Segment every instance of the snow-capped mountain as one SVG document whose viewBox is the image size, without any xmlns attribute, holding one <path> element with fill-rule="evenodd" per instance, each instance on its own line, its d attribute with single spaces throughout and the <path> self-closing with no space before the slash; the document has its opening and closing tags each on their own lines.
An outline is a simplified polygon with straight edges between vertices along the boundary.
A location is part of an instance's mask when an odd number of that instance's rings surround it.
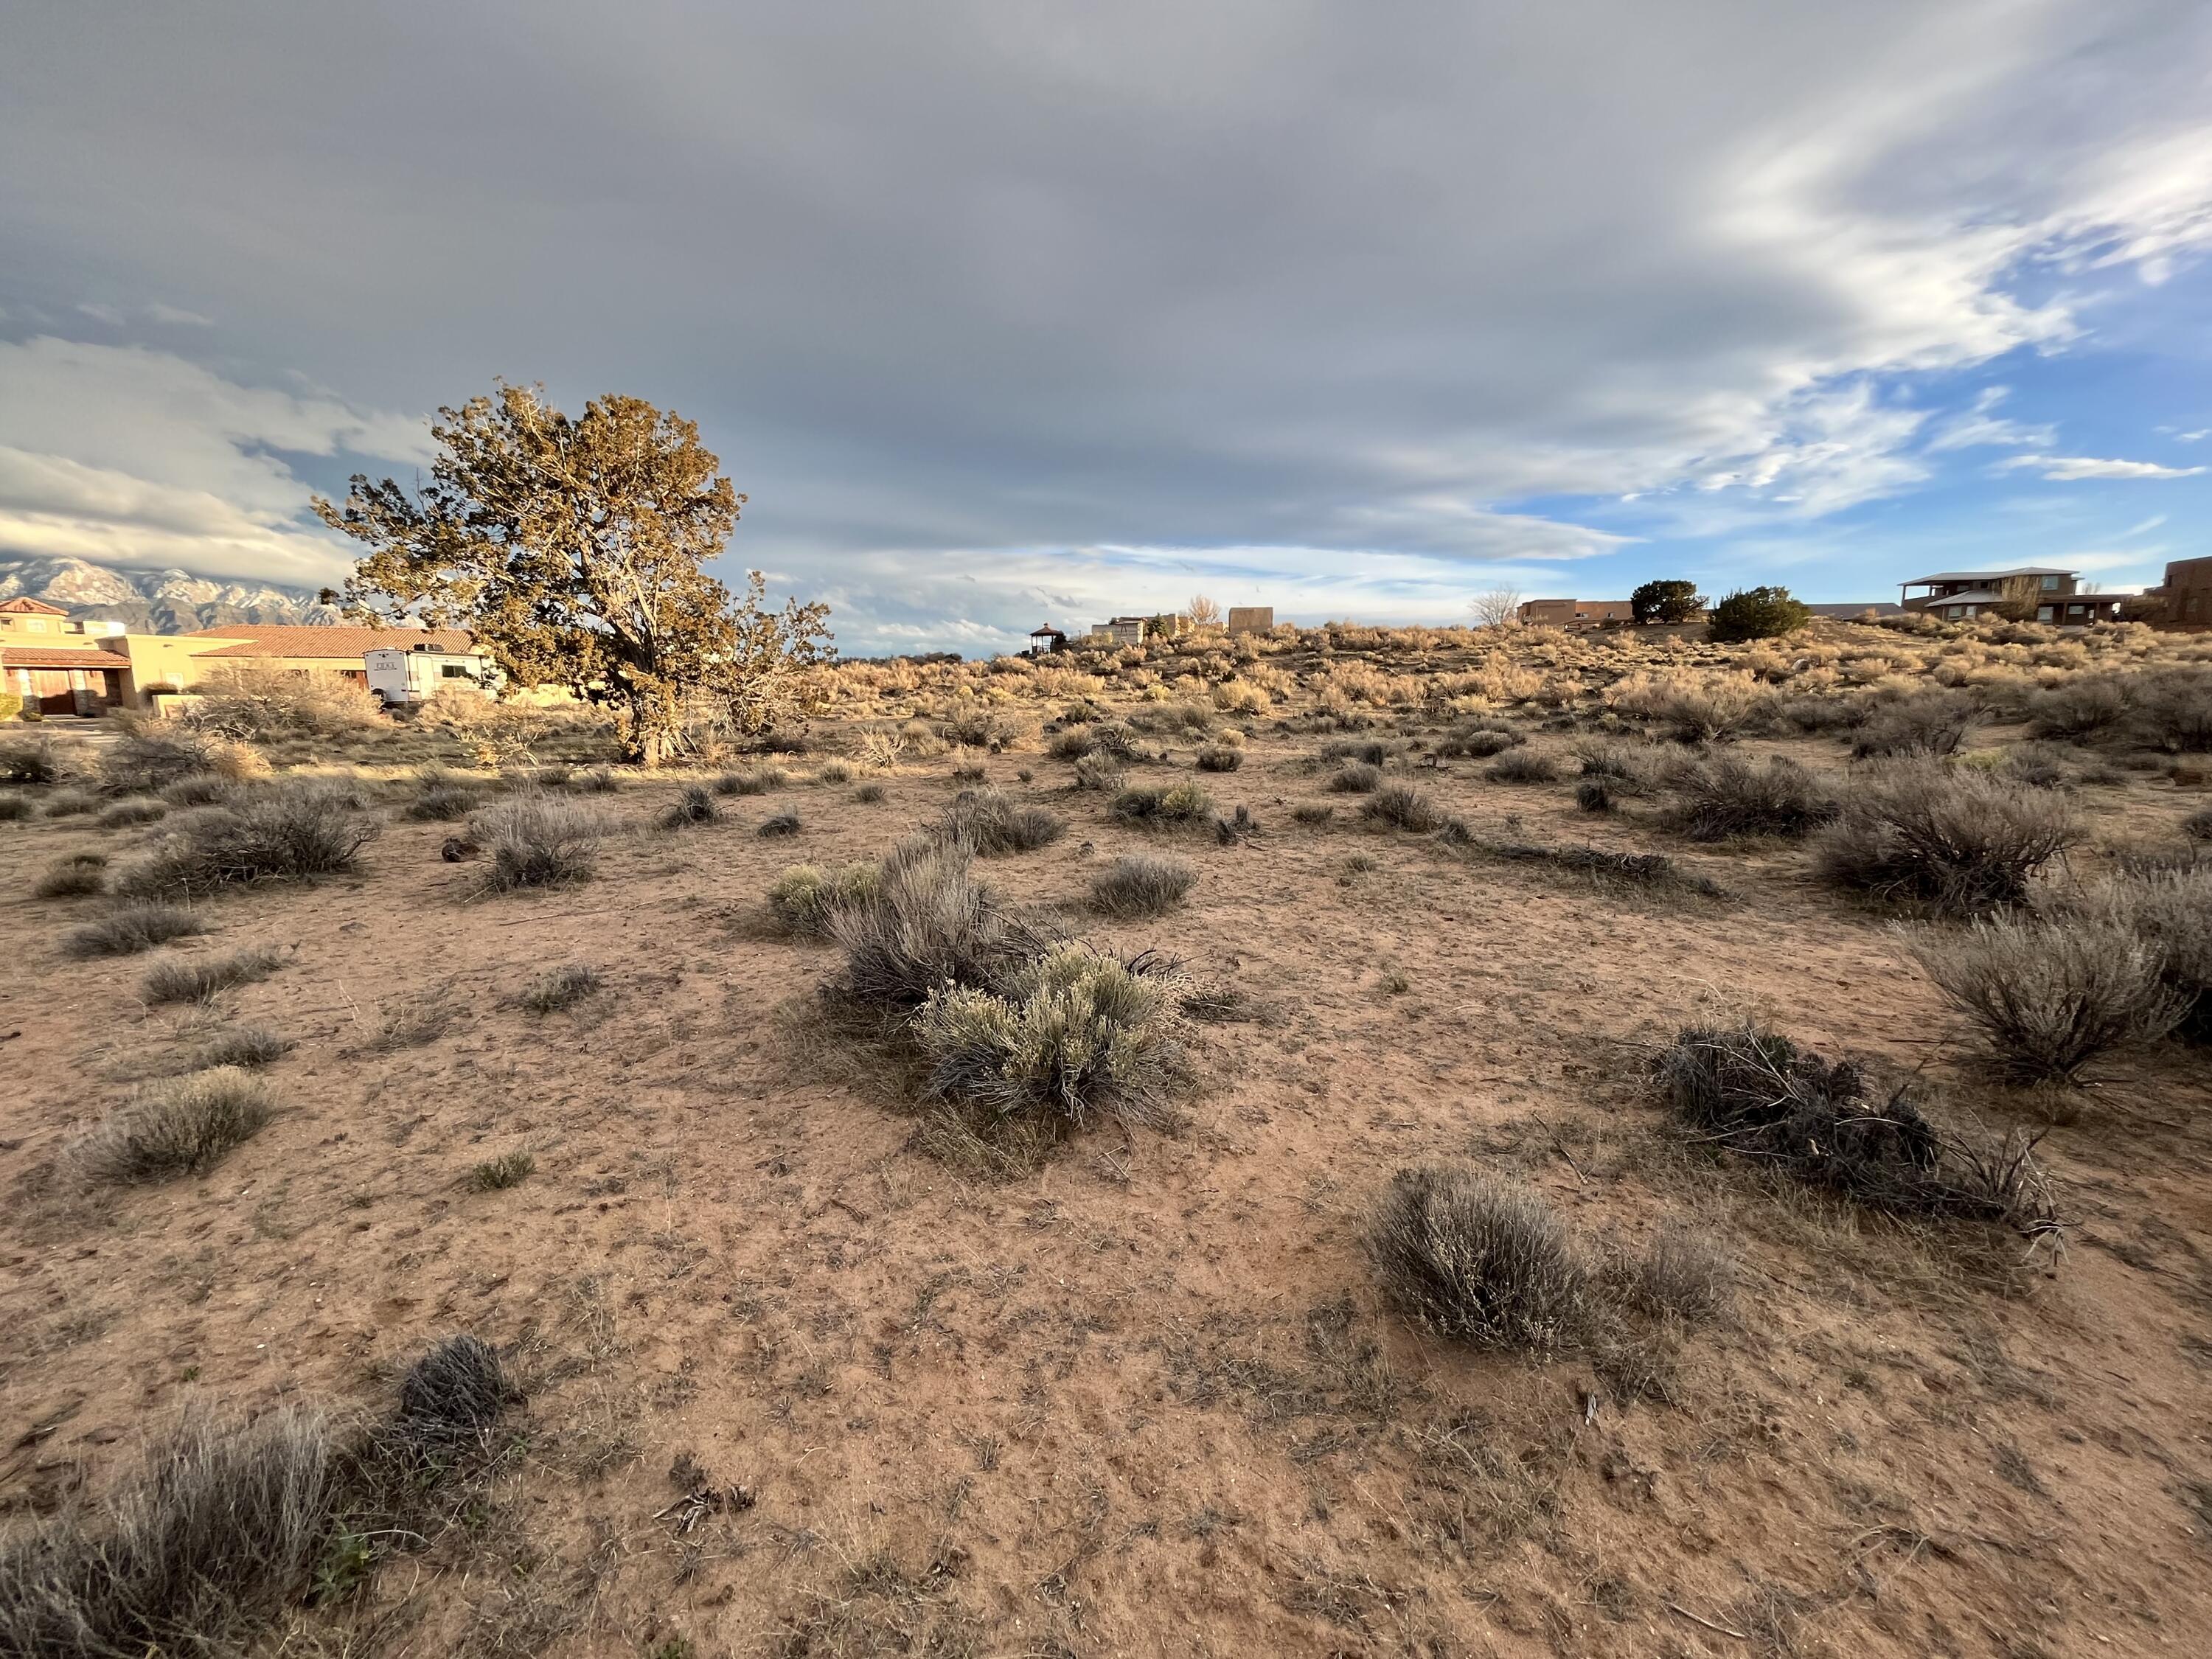
<svg viewBox="0 0 2212 1659">
<path fill-rule="evenodd" d="M 0 558 L 0 601 L 21 596 L 39 599 L 67 610 L 72 617 L 118 620 L 132 632 L 173 634 L 239 623 L 270 624 L 326 624 L 341 620 L 336 609 L 319 604 L 313 590 L 195 576 L 181 569 L 155 571 L 126 570 L 70 557 Z"/>
</svg>

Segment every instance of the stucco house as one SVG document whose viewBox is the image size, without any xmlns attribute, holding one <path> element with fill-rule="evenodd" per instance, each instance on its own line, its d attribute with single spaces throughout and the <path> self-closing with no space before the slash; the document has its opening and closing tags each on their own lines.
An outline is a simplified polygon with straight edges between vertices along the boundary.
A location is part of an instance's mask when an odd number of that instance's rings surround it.
<svg viewBox="0 0 2212 1659">
<path fill-rule="evenodd" d="M 1900 583 L 1901 608 L 1954 622 L 2002 613 L 2008 606 L 2033 605 L 2033 620 L 2061 627 L 2084 627 L 2093 622 L 2116 618 L 2120 606 L 2119 596 L 2085 594 L 2078 592 L 2078 572 L 2058 568 L 2022 567 L 2008 569 L 1938 573 Z M 1914 594 L 1915 588 L 1926 588 L 1927 592 Z"/>
</svg>

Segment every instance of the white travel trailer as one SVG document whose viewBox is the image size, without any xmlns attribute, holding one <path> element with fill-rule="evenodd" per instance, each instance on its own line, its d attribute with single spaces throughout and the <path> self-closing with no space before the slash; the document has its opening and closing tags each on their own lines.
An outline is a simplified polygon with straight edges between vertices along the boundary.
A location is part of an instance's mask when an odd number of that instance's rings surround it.
<svg viewBox="0 0 2212 1659">
<path fill-rule="evenodd" d="M 481 653 L 452 651 L 425 644 L 407 648 L 390 647 L 370 648 L 363 653 L 368 690 L 386 708 L 420 703 L 446 689 L 472 690 L 486 697 L 495 696 L 505 680 L 496 665 Z"/>
</svg>

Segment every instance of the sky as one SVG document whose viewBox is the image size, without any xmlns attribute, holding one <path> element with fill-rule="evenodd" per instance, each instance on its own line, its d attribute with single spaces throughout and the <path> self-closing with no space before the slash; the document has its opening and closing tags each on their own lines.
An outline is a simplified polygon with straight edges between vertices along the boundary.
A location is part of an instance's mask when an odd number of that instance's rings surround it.
<svg viewBox="0 0 2212 1659">
<path fill-rule="evenodd" d="M 1112 0 L 840 5 L 690 0 L 196 1 L 14 0 L 0 84 L 0 550 L 314 586 L 343 575 L 349 553 L 307 510 L 356 471 L 411 478 L 429 461 L 428 417 L 502 380 L 541 383 L 562 406 L 628 392 L 692 417 L 749 503 L 720 574 L 828 602 L 845 653 L 1009 649 L 1032 627 L 1175 607 L 1196 593 L 1308 622 L 1460 623 L 1480 592 L 1619 598 L 1649 577 L 1689 575 L 1711 593 L 1771 581 L 1816 602 L 1895 599 L 1897 583 L 1935 569 L 2062 564 L 2124 590 L 2212 544 L 2212 6 L 2151 0 Z"/>
</svg>

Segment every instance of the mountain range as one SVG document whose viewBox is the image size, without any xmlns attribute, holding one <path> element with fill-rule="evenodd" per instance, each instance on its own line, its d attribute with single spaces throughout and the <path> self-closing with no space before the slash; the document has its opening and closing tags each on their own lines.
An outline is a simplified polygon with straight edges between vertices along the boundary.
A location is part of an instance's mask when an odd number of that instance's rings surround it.
<svg viewBox="0 0 2212 1659">
<path fill-rule="evenodd" d="M 72 557 L 0 557 L 0 601 L 20 597 L 38 599 L 66 610 L 73 618 L 121 621 L 131 633 L 178 634 L 239 623 L 295 625 L 333 624 L 341 619 L 336 608 L 319 604 L 314 590 L 196 576 L 181 569 L 148 571 L 124 569 Z"/>
</svg>

